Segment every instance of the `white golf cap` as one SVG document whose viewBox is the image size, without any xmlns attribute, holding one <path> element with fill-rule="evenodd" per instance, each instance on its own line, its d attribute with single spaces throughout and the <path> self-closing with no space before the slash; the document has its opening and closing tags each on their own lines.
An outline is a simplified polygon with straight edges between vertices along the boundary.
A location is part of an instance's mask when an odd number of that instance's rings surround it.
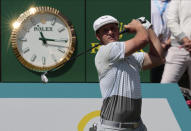
<svg viewBox="0 0 191 131">
<path fill-rule="evenodd" d="M 105 15 L 103 16 L 102 16 L 98 18 L 94 21 L 93 27 L 95 32 L 101 27 L 107 24 L 114 23 L 118 24 L 119 23 L 117 19 L 109 15 Z"/>
</svg>

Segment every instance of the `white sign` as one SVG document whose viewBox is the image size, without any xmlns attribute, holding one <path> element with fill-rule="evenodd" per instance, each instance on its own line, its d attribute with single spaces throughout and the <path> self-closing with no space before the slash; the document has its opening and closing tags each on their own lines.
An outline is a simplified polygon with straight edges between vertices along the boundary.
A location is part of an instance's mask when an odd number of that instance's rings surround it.
<svg viewBox="0 0 191 131">
<path fill-rule="evenodd" d="M 89 128 L 95 123 L 99 122 L 99 113 L 101 108 L 102 102 L 102 98 L 0 98 L 0 131 L 89 131 Z M 142 118 L 144 123 L 147 127 L 148 131 L 181 131 L 181 130 L 171 109 L 168 103 L 167 99 L 158 99 L 144 98 L 142 105 Z"/>
</svg>

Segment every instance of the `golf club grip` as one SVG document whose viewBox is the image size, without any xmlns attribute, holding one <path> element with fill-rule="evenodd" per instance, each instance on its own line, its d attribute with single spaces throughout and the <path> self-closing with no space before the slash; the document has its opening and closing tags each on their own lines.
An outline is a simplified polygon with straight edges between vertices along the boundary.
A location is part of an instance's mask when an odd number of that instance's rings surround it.
<svg viewBox="0 0 191 131">
<path fill-rule="evenodd" d="M 129 32 L 129 30 L 127 29 L 122 30 L 119 34 L 120 35 L 124 33 Z M 135 19 L 138 20 L 141 24 L 146 23 L 145 19 L 143 22 L 141 19 Z"/>
</svg>

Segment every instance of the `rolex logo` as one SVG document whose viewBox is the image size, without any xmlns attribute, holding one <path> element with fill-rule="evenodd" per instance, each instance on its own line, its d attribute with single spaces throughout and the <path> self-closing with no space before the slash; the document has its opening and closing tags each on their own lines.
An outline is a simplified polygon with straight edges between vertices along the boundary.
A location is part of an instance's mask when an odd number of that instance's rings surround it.
<svg viewBox="0 0 191 131">
<path fill-rule="evenodd" d="M 53 31 L 53 28 L 51 27 L 40 27 L 38 24 L 35 28 L 34 26 L 34 31 Z"/>
</svg>

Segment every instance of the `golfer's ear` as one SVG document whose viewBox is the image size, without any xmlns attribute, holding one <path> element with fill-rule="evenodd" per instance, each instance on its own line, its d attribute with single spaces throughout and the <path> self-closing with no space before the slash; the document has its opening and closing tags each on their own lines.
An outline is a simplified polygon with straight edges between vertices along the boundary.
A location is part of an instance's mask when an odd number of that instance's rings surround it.
<svg viewBox="0 0 191 131">
<path fill-rule="evenodd" d="M 100 42 L 100 38 L 98 33 L 96 33 L 96 37 Z"/>
</svg>

